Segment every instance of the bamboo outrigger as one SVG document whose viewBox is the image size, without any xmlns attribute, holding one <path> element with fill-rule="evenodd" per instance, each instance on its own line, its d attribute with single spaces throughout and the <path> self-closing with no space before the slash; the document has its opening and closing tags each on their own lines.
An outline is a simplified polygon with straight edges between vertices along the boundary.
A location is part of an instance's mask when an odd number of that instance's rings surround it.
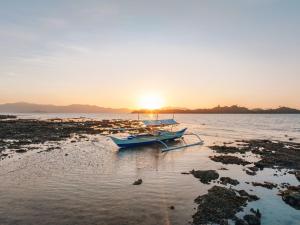
<svg viewBox="0 0 300 225">
<path fill-rule="evenodd" d="M 182 129 L 178 131 L 171 131 L 163 128 L 170 126 L 179 125 L 174 119 L 168 119 L 166 120 L 144 120 L 143 122 L 146 127 L 151 131 L 145 134 L 131 135 L 125 138 L 119 138 L 110 136 L 111 138 L 116 145 L 121 148 L 126 148 L 144 145 L 147 145 L 155 143 L 159 143 L 163 145 L 162 152 L 183 148 L 202 144 L 203 140 L 196 134 L 192 133 L 186 133 L 187 128 Z M 171 140 L 182 139 L 186 135 L 194 135 L 200 140 L 195 143 L 178 146 L 169 146 L 166 142 Z"/>
</svg>

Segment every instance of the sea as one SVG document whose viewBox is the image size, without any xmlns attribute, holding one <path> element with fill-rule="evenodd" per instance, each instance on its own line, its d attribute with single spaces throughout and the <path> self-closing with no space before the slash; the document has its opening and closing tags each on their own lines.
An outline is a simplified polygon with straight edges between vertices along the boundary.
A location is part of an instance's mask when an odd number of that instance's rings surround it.
<svg viewBox="0 0 300 225">
<path fill-rule="evenodd" d="M 280 176 L 274 176 L 275 171 L 271 169 L 259 170 L 256 176 L 248 176 L 240 165 L 225 165 L 229 170 L 218 170 L 224 165 L 210 160 L 209 156 L 216 154 L 208 146 L 245 139 L 265 139 L 300 142 L 300 115 L 236 114 L 178 114 L 174 119 L 180 123 L 176 129 L 187 127 L 189 132 L 198 134 L 205 143 L 202 145 L 189 147 L 167 152 L 161 152 L 160 146 L 153 146 L 134 148 L 126 150 L 119 150 L 109 137 L 100 135 L 89 135 L 87 140 L 76 142 L 68 140 L 61 142 L 61 149 L 40 153 L 33 151 L 0 161 L 0 224 L 23 225 L 37 224 L 78 225 L 96 224 L 101 225 L 186 225 L 192 223 L 192 215 L 196 213 L 197 206 L 193 201 L 200 195 L 206 194 L 208 189 L 214 184 L 207 185 L 202 183 L 191 175 L 184 175 L 180 173 L 193 170 L 202 170 L 215 169 L 222 176 L 228 176 L 241 182 L 235 189 L 243 189 L 250 193 L 258 196 L 260 200 L 249 203 L 237 216 L 242 216 L 252 208 L 259 209 L 262 214 L 262 225 L 300 225 L 300 211 L 293 208 L 285 203 L 278 194 L 278 189 L 269 190 L 261 187 L 253 187 L 250 182 L 255 181 L 261 182 L 266 181 L 277 183 L 288 182 L 292 185 L 300 185 L 294 175 L 277 172 Z M 19 118 L 36 119 L 63 118 L 120 119 L 138 119 L 136 114 L 37 114 L 17 114 Z M 187 144 L 198 140 L 194 136 L 189 136 L 184 139 Z M 140 119 L 156 119 L 156 115 L 140 116 Z M 137 179 L 143 179 L 142 185 L 131 185 Z M 173 118 L 173 115 L 159 115 L 159 119 Z"/>
</svg>

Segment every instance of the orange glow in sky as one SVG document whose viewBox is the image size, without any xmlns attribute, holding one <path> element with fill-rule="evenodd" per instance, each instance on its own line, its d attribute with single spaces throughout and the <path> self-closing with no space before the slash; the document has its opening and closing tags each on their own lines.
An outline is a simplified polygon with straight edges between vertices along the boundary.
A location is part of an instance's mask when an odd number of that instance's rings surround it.
<svg viewBox="0 0 300 225">
<path fill-rule="evenodd" d="M 158 94 L 154 93 L 152 94 L 147 94 L 140 96 L 138 104 L 138 107 L 142 109 L 149 109 L 151 110 L 158 109 L 164 106 L 164 101 L 163 97 Z"/>
</svg>

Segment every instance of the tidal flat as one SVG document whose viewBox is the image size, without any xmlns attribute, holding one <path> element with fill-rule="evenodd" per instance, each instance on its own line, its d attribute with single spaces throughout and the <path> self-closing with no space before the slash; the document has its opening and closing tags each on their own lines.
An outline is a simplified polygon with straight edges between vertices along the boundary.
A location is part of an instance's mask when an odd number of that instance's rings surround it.
<svg viewBox="0 0 300 225">
<path fill-rule="evenodd" d="M 139 128 L 139 121 L 132 118 L 108 119 L 83 117 L 65 118 L 29 118 L 0 115 L 0 189 L 1 193 L 0 206 L 0 224 L 196 224 L 300 224 L 300 146 L 298 132 L 299 117 L 295 116 L 291 118 L 276 116 L 271 117 L 255 115 L 238 117 L 239 121 L 229 116 L 219 117 L 215 115 L 179 116 L 180 126 L 186 127 L 199 134 L 204 141 L 204 145 L 162 153 L 159 145 L 120 150 L 109 140 L 109 135 L 126 136 L 128 128 L 134 132 L 144 132 L 146 128 Z M 264 121 L 273 120 L 268 123 L 270 129 L 258 129 L 259 123 L 245 123 L 253 118 Z M 271 123 L 281 119 L 285 122 L 278 125 Z"/>
</svg>

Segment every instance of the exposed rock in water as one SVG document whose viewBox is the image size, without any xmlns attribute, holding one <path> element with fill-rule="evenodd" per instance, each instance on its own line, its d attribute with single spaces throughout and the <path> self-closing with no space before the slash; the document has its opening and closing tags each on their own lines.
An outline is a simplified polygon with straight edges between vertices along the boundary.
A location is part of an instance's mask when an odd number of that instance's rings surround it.
<svg viewBox="0 0 300 225">
<path fill-rule="evenodd" d="M 259 210 L 260 209 L 255 210 L 252 208 L 251 207 L 250 211 L 259 218 L 261 218 L 261 214 Z"/>
<path fill-rule="evenodd" d="M 214 170 L 192 170 L 190 173 L 194 175 L 194 177 L 198 178 L 201 182 L 205 184 L 209 184 L 212 180 L 215 180 L 219 178 L 219 174 Z"/>
<path fill-rule="evenodd" d="M 239 184 L 239 181 L 235 179 L 233 179 L 229 177 L 222 177 L 220 178 L 221 184 L 225 185 L 230 184 L 235 186 Z"/>
<path fill-rule="evenodd" d="M 169 207 L 171 210 L 174 210 L 175 208 L 173 205 Z"/>
<path fill-rule="evenodd" d="M 259 197 L 255 195 L 252 195 L 248 193 L 244 190 L 238 190 L 236 191 L 240 194 L 239 195 L 245 198 L 250 202 L 252 201 L 256 201 L 259 200 Z"/>
<path fill-rule="evenodd" d="M 242 154 L 246 152 L 247 151 L 249 150 L 245 148 L 240 148 L 232 146 L 228 146 L 224 145 L 223 146 L 215 145 L 213 146 L 209 146 L 209 148 L 210 148 L 218 153 L 228 154 L 229 153 L 242 153 Z"/>
<path fill-rule="evenodd" d="M 267 182 L 265 181 L 264 183 L 254 182 L 252 182 L 252 185 L 255 186 L 260 186 L 268 189 L 272 189 L 277 187 L 278 185 L 271 182 Z"/>
<path fill-rule="evenodd" d="M 198 205 L 197 212 L 193 216 L 193 224 L 198 225 L 214 223 L 220 224 L 229 219 L 233 219 L 236 213 L 242 210 L 242 207 L 246 206 L 247 204 L 248 197 L 243 196 L 236 193 L 235 189 L 228 189 L 224 187 L 214 186 L 210 189 L 209 189 L 207 194 L 198 197 L 194 200 Z"/>
<path fill-rule="evenodd" d="M 26 153 L 28 151 L 24 149 L 18 149 L 14 152 L 21 153 Z"/>
<path fill-rule="evenodd" d="M 224 164 L 233 164 L 242 165 L 244 166 L 248 164 L 252 164 L 251 163 L 240 158 L 235 156 L 227 155 L 220 155 L 218 156 L 210 156 L 210 159 L 214 161 L 223 163 Z"/>
<path fill-rule="evenodd" d="M 280 192 L 280 194 L 282 197 L 283 201 L 284 201 L 291 206 L 296 209 L 300 210 L 300 185 L 298 186 L 289 186 L 287 190 Z"/>
<path fill-rule="evenodd" d="M 0 120 L 11 119 L 15 119 L 18 117 L 14 115 L 0 115 Z"/>
<path fill-rule="evenodd" d="M 35 120 L 33 119 L 16 119 L 15 116 L 8 116 L 0 115 L 0 152 L 7 149 L 12 150 L 18 150 L 23 149 L 30 150 L 30 145 L 35 144 L 43 144 L 46 142 L 56 142 L 65 140 L 69 138 L 73 138 L 74 134 L 80 137 L 87 134 L 99 134 L 108 135 L 106 134 L 125 132 L 121 130 L 129 127 L 137 132 L 144 132 L 146 128 L 140 128 L 140 122 L 133 120 L 100 120 L 100 121 L 82 118 L 64 119 Z M 120 127 L 120 129 L 112 129 L 115 127 Z"/>
<path fill-rule="evenodd" d="M 259 168 L 255 166 L 251 166 L 253 167 L 249 167 L 246 169 L 252 170 L 250 171 L 256 172 L 260 169 Z"/>
<path fill-rule="evenodd" d="M 185 175 L 189 175 L 191 173 L 189 172 L 181 172 L 181 174 Z"/>
<path fill-rule="evenodd" d="M 251 176 L 257 175 L 256 174 L 256 172 L 251 170 L 245 170 L 246 174 L 250 175 Z"/>
<path fill-rule="evenodd" d="M 275 141 L 265 140 L 248 140 L 250 141 L 245 141 L 248 145 L 252 152 L 252 153 L 260 155 L 261 160 L 255 163 L 256 166 L 261 169 L 265 168 L 273 168 L 275 167 L 291 169 L 300 169 L 300 143 L 286 142 Z"/>
<path fill-rule="evenodd" d="M 143 179 L 139 179 L 137 180 L 132 184 L 135 185 L 141 185 L 143 181 L 141 180 Z"/>
<path fill-rule="evenodd" d="M 211 146 L 212 149 L 219 153 L 227 154 L 228 153 L 245 153 L 250 151 L 254 154 L 260 155 L 261 160 L 254 163 L 256 167 L 252 167 L 253 169 L 248 168 L 256 173 L 258 167 L 259 169 L 268 168 L 280 168 L 293 169 L 300 170 L 300 143 L 265 140 L 253 139 L 255 140 L 249 140 L 235 141 L 243 143 L 243 147 L 223 146 Z"/>
<path fill-rule="evenodd" d="M 229 170 L 227 168 L 223 167 L 222 167 L 218 170 Z"/>
<path fill-rule="evenodd" d="M 295 174 L 295 175 L 299 182 L 300 180 L 300 171 L 296 171 Z"/>
<path fill-rule="evenodd" d="M 261 224 L 260 219 L 260 218 L 255 215 L 249 214 L 248 214 L 244 216 L 244 220 L 248 222 L 246 223 L 249 225 L 259 225 Z"/>
<path fill-rule="evenodd" d="M 238 218 L 237 218 L 235 222 L 235 225 L 248 225 L 248 224 L 245 220 Z"/>
</svg>

